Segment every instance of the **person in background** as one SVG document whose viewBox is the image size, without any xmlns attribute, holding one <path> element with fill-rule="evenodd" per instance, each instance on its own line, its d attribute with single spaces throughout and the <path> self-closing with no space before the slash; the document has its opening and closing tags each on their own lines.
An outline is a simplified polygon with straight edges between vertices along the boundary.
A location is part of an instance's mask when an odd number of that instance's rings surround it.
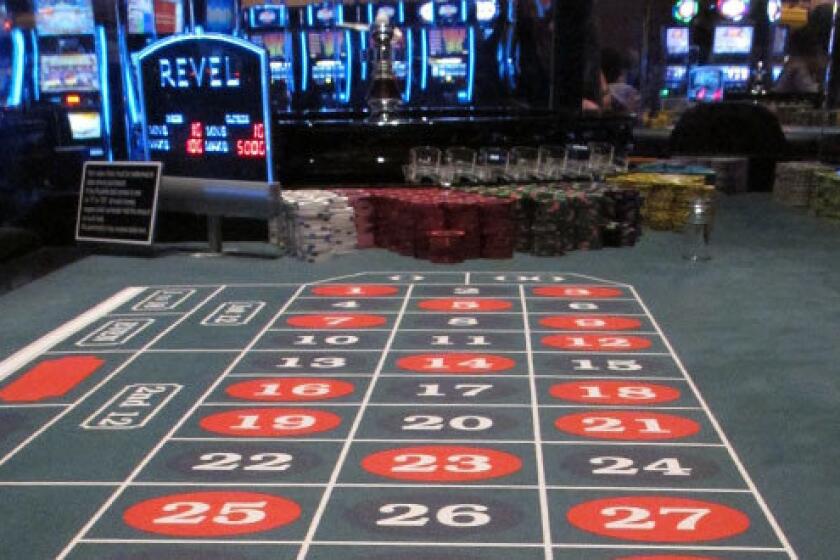
<svg viewBox="0 0 840 560">
<path fill-rule="evenodd" d="M 627 78 L 630 67 L 630 62 L 624 55 L 615 49 L 607 47 L 601 51 L 601 66 L 602 74 L 607 85 L 607 91 L 603 102 L 605 110 L 610 110 L 618 112 L 637 113 L 641 110 L 641 96 L 638 90 L 627 82 Z"/>
<path fill-rule="evenodd" d="M 832 7 L 827 5 L 822 5 L 811 11 L 808 23 L 804 28 L 797 30 L 791 34 L 790 53 L 781 75 L 774 89 L 777 93 L 808 94 L 815 94 L 821 91 L 826 67 L 828 62 L 828 46 L 830 39 L 832 15 Z"/>
</svg>

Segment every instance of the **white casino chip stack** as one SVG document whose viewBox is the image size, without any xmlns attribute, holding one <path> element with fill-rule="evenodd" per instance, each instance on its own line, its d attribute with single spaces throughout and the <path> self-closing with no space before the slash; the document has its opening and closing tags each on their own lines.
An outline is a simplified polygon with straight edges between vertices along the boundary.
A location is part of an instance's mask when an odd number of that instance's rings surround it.
<svg viewBox="0 0 840 560">
<path fill-rule="evenodd" d="M 328 191 L 307 190 L 283 192 L 284 211 L 286 218 L 287 230 L 285 245 L 290 254 L 309 262 L 321 262 L 327 260 L 334 254 L 343 254 L 353 251 L 356 246 L 356 235 L 353 209 L 349 206 L 347 198 Z"/>
</svg>

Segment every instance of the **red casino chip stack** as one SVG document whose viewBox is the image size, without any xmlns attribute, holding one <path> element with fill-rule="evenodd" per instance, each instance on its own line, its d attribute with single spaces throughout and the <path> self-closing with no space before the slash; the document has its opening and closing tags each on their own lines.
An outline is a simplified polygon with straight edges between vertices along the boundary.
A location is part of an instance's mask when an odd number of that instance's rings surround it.
<svg viewBox="0 0 840 560">
<path fill-rule="evenodd" d="M 428 232 L 429 246 L 429 260 L 434 263 L 443 264 L 454 264 L 464 262 L 465 258 L 465 232 L 461 230 L 438 230 Z"/>
<path fill-rule="evenodd" d="M 513 203 L 509 200 L 436 188 L 372 188 L 368 189 L 340 189 L 335 191 L 348 198 L 355 211 L 358 243 L 359 248 L 380 247 L 405 255 L 445 263 L 461 262 L 467 259 L 488 258 L 512 258 L 515 243 L 514 238 Z"/>
<path fill-rule="evenodd" d="M 514 220 L 514 201 L 510 199 L 499 199 L 482 197 L 480 214 L 481 222 L 481 257 L 491 259 L 513 259 L 516 241 L 516 228 Z"/>
<path fill-rule="evenodd" d="M 448 197 L 453 199 L 443 203 L 445 211 L 447 226 L 449 230 L 462 232 L 462 240 L 461 247 L 465 259 L 476 259 L 481 257 L 481 250 L 480 205 L 482 197 L 468 195 Z"/>
</svg>

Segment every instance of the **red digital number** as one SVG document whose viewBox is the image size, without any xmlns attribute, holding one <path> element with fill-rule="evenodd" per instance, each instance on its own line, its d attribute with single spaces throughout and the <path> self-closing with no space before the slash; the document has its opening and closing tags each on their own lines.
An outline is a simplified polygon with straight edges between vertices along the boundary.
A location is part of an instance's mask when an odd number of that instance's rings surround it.
<svg viewBox="0 0 840 560">
<path fill-rule="evenodd" d="M 253 128 L 253 138 L 262 140 L 265 139 L 265 125 L 262 123 L 256 123 Z"/>
<path fill-rule="evenodd" d="M 204 151 L 204 146 L 202 138 L 191 138 L 187 140 L 186 150 L 188 154 L 198 156 L 203 155 Z"/>
<path fill-rule="evenodd" d="M 265 140 L 238 140 L 236 145 L 237 151 L 237 156 L 245 158 L 256 158 L 265 157 L 266 153 Z"/>
<path fill-rule="evenodd" d="M 190 126 L 190 132 L 191 130 L 190 136 L 193 138 L 203 138 L 203 124 L 200 122 L 193 122 Z"/>
</svg>

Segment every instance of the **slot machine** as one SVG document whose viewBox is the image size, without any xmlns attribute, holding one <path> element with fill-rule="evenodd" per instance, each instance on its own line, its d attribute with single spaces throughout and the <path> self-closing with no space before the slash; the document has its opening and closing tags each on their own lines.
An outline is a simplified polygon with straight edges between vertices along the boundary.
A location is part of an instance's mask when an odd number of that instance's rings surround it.
<svg viewBox="0 0 840 560">
<path fill-rule="evenodd" d="M 347 108 L 351 101 L 353 86 L 354 50 L 353 31 L 342 27 L 344 23 L 344 5 L 327 0 L 318 4 L 309 4 L 302 9 L 302 29 L 299 34 L 300 46 L 300 98 L 303 109 L 310 111 L 333 111 Z"/>
<path fill-rule="evenodd" d="M 395 28 L 395 40 L 392 46 L 393 64 L 393 70 L 398 82 L 403 103 L 408 104 L 413 100 L 413 94 L 416 82 L 414 74 L 415 33 L 412 20 L 406 9 L 406 3 L 402 0 L 385 0 L 363 4 L 360 8 L 363 14 L 358 19 L 369 25 L 373 24 L 378 13 L 385 11 Z M 360 56 L 360 82 L 359 95 L 363 98 L 367 93 L 369 85 L 371 42 L 370 34 L 366 32 L 359 32 Z"/>
<path fill-rule="evenodd" d="M 771 81 L 775 84 L 779 79 L 781 75 L 788 56 L 789 42 L 789 27 L 781 23 L 782 11 L 782 5 L 781 0 L 768 0 L 767 11 L 768 20 L 770 25 L 770 59 Z"/>
<path fill-rule="evenodd" d="M 34 0 L 36 25 L 34 45 L 36 52 L 33 58 L 34 96 L 37 101 L 60 105 L 67 110 L 72 141 L 74 145 L 87 147 L 89 157 L 110 159 L 111 111 L 108 70 L 107 47 L 104 27 L 96 24 L 91 0 Z"/>
<path fill-rule="evenodd" d="M 662 88 L 660 92 L 660 97 L 664 98 L 684 96 L 687 92 L 688 86 L 688 77 L 692 59 L 691 31 L 690 27 L 691 23 L 698 14 L 700 8 L 697 0 L 678 0 L 674 5 L 672 12 L 674 24 L 662 29 L 662 37 L 664 66 Z"/>
<path fill-rule="evenodd" d="M 469 3 L 465 0 L 429 0 L 421 4 L 416 4 L 420 30 L 420 59 L 419 85 L 420 101 L 423 105 L 436 108 L 464 106 L 472 105 L 474 101 L 476 54 L 476 28 L 472 23 L 475 17 L 470 12 L 470 6 L 475 7 L 475 2 Z"/>
<path fill-rule="evenodd" d="M 513 22 L 508 20 L 514 14 L 507 6 L 512 6 L 512 2 L 497 0 L 471 0 L 474 4 L 475 50 L 475 95 L 474 104 L 484 107 L 503 107 L 510 91 L 507 81 L 511 79 L 511 84 L 515 84 L 515 75 L 509 71 L 515 70 L 514 53 L 516 44 L 506 42 L 514 38 L 508 34 Z"/>
<path fill-rule="evenodd" d="M 752 75 L 755 27 L 747 18 L 750 8 L 750 0 L 718 0 L 717 5 L 718 12 L 722 19 L 721 23 L 714 28 L 712 48 L 710 63 L 719 69 L 723 78 L 724 95 L 734 93 L 744 93 L 748 91 Z"/>
<path fill-rule="evenodd" d="M 291 111 L 296 89 L 294 40 L 296 35 L 291 31 L 290 13 L 286 4 L 266 4 L 250 6 L 244 10 L 244 29 L 247 39 L 266 50 L 269 58 L 271 97 L 272 107 L 278 111 Z"/>
<path fill-rule="evenodd" d="M 23 102 L 25 61 L 25 41 L 23 33 L 20 29 L 16 29 L 10 19 L 5 5 L 0 2 L 0 107 L 4 110 L 12 110 L 20 108 Z"/>
<path fill-rule="evenodd" d="M 663 33 L 664 37 L 665 65 L 663 80 L 663 86 L 659 96 L 665 98 L 679 97 L 686 94 L 688 78 L 690 53 L 690 28 L 686 26 L 666 27 Z"/>
</svg>

